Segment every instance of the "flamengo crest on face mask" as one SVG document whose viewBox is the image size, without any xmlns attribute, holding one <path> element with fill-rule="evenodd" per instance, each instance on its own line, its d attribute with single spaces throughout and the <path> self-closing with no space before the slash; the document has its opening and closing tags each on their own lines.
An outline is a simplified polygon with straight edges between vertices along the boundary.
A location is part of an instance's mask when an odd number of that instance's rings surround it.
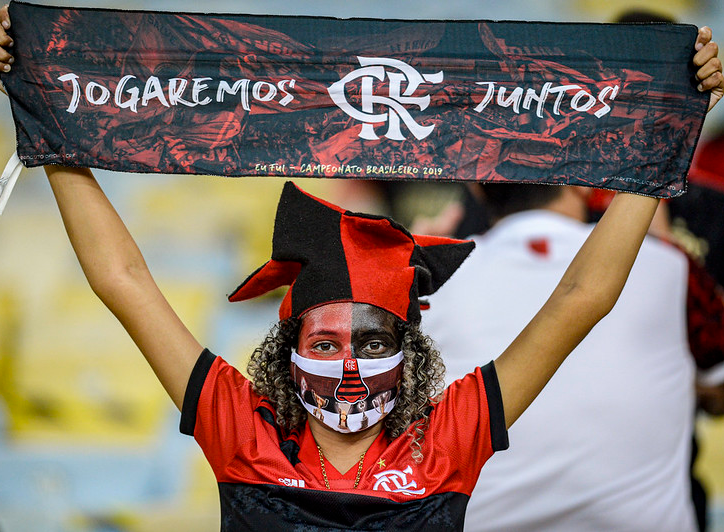
<svg viewBox="0 0 724 532">
<path fill-rule="evenodd" d="M 333 360 L 324 360 L 310 359 L 293 352 L 291 358 L 291 369 L 297 395 L 305 409 L 319 421 L 338 432 L 346 433 L 364 430 L 378 422 L 388 414 L 394 406 L 401 380 L 404 357 L 401 352 L 389 357 L 378 359 L 363 359 L 349 358 Z"/>
</svg>

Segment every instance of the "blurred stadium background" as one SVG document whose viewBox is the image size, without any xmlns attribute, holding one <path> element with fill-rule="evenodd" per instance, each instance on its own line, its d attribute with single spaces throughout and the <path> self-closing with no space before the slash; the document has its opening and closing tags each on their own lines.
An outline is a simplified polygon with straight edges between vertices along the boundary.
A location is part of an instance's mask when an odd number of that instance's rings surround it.
<svg viewBox="0 0 724 532">
<path fill-rule="evenodd" d="M 25 171 L 0 222 L 0 532 L 122 532 L 219 530 L 218 499 L 214 477 L 193 440 L 178 433 L 179 415 L 123 330 L 90 291 L 70 249 L 42 170 Z M 277 302 L 273 298 L 244 305 L 229 305 L 224 298 L 247 274 L 267 259 L 275 206 L 283 179 L 145 176 L 97 172 L 98 178 L 134 234 L 164 292 L 198 339 L 239 366 L 276 318 Z M 203 4 L 203 11 L 409 18 L 609 21 L 625 8 L 645 7 L 666 13 L 683 22 L 711 26 L 719 41 L 724 43 L 724 3 L 720 0 L 660 0 L 656 1 L 540 0 L 413 2 L 406 0 L 324 1 L 247 1 L 213 0 Z M 712 531 L 724 532 L 724 420 L 699 419 L 701 452 L 697 467 L 712 497 Z M 39 0 L 35 3 L 97 7 L 199 11 L 199 4 L 188 0 L 68 2 Z M 0 158 L 4 163 L 14 151 L 14 136 L 7 99 L 0 96 Z M 339 200 L 339 182 L 314 180 L 301 183 L 312 192 Z M 703 138 L 724 127 L 724 103 L 707 122 Z M 412 204 L 410 212 L 423 205 L 427 216 L 442 208 L 444 202 L 427 199 Z"/>
</svg>

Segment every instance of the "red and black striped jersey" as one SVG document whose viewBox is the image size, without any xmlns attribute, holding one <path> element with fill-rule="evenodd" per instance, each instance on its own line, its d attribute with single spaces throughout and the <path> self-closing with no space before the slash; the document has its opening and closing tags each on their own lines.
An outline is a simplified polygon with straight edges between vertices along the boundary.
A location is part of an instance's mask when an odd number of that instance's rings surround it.
<svg viewBox="0 0 724 532">
<path fill-rule="evenodd" d="M 195 436 L 215 474 L 220 490 L 222 531 L 302 529 L 306 531 L 358 530 L 462 530 L 465 508 L 482 466 L 495 451 L 507 448 L 508 443 L 500 392 L 493 362 L 477 370 L 448 387 L 441 401 L 430 407 L 429 423 L 422 449 L 425 458 L 419 464 L 411 457 L 410 438 L 406 433 L 392 440 L 381 433 L 366 453 L 358 486 L 354 488 L 358 466 L 340 474 L 328 460 L 325 464 L 330 489 L 325 488 L 317 447 L 308 425 L 302 430 L 286 433 L 275 423 L 275 411 L 268 399 L 255 393 L 249 381 L 222 359 L 205 350 L 201 355 L 190 378 L 182 410 L 181 432 Z"/>
</svg>

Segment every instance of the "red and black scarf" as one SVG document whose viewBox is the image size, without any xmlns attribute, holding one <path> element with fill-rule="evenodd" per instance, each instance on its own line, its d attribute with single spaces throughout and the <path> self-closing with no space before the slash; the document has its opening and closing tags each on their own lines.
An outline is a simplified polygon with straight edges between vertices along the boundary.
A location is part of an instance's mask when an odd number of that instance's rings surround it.
<svg viewBox="0 0 724 532">
<path fill-rule="evenodd" d="M 470 21 L 414 21 L 205 14 L 63 8 L 12 2 L 10 6 L 16 61 L 11 72 L 1 75 L 11 97 L 20 158 L 27 167 L 51 163 L 142 172 L 392 179 L 487 180 L 589 185 L 667 197 L 681 195 L 707 105 L 707 96 L 695 90 L 690 63 L 697 31 L 694 26 L 669 24 L 597 24 Z"/>
</svg>

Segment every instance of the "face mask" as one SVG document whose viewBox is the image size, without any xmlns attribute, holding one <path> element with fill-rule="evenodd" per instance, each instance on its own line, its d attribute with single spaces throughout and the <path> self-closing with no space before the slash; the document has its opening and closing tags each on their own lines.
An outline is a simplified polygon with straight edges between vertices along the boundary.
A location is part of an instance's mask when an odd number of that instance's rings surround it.
<svg viewBox="0 0 724 532">
<path fill-rule="evenodd" d="M 391 411 L 395 403 L 402 377 L 402 365 L 404 358 L 402 352 L 387 358 L 375 359 L 364 359 L 348 358 L 336 360 L 320 360 L 305 358 L 292 351 L 291 360 L 291 371 L 295 386 L 295 390 L 302 404 L 309 413 L 332 429 L 344 433 L 361 431 L 377 423 Z"/>
</svg>

